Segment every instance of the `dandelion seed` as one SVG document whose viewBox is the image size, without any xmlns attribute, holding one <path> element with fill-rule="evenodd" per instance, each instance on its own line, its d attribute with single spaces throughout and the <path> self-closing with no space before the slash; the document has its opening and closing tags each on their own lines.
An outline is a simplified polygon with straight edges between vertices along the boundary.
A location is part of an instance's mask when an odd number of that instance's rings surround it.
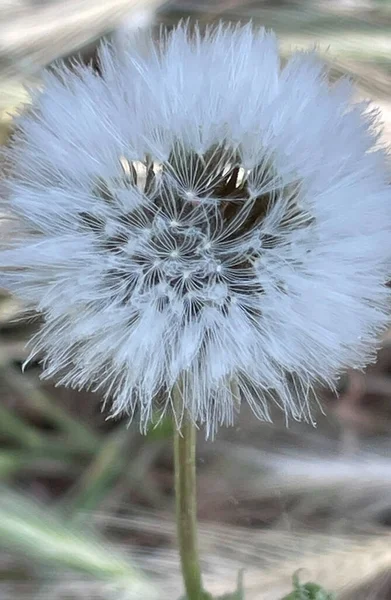
<svg viewBox="0 0 391 600">
<path fill-rule="evenodd" d="M 157 47 L 151 39 L 148 52 L 102 45 L 100 52 L 100 76 L 84 65 L 71 72 L 65 65 L 45 75 L 45 89 L 34 98 L 33 108 L 19 119 L 18 130 L 5 157 L 16 166 L 6 182 L 8 192 L 3 211 L 14 219 L 14 246 L 1 254 L 5 285 L 43 313 L 45 323 L 34 340 L 32 354 L 44 353 L 44 377 L 56 377 L 61 384 L 104 391 L 115 413 L 137 414 L 142 430 L 148 426 L 155 408 L 169 406 L 171 389 L 181 379 L 186 407 L 193 420 L 212 434 L 220 425 L 232 423 L 239 400 L 247 400 L 257 416 L 268 420 L 270 399 L 276 401 L 291 419 L 310 418 L 310 392 L 318 382 L 332 384 L 336 376 L 351 365 L 362 366 L 373 357 L 378 335 L 388 323 L 389 293 L 385 284 L 390 270 L 391 208 L 385 152 L 377 146 L 376 115 L 363 105 L 350 105 L 351 87 L 345 80 L 330 87 L 325 67 L 313 53 L 297 53 L 281 68 L 275 35 L 247 27 L 220 26 L 202 36 L 181 26 L 162 37 Z"/>
</svg>

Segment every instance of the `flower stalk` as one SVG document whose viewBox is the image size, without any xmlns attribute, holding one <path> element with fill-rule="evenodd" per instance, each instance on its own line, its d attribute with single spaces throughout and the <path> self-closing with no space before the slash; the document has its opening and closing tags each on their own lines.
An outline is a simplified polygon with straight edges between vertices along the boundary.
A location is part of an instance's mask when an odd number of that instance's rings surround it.
<svg viewBox="0 0 391 600">
<path fill-rule="evenodd" d="M 182 574 L 186 593 L 186 600 L 207 600 L 211 597 L 203 590 L 197 536 L 196 474 L 196 426 L 185 413 L 181 428 L 174 427 L 174 460 L 177 531 Z M 173 392 L 173 401 L 177 412 L 183 404 L 180 387 L 176 386 Z"/>
</svg>

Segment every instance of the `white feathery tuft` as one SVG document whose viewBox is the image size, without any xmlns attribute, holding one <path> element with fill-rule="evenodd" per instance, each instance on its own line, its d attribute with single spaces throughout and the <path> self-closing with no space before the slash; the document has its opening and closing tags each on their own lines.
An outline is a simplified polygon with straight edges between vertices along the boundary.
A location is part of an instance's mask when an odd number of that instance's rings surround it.
<svg viewBox="0 0 391 600">
<path fill-rule="evenodd" d="M 44 314 L 45 323 L 35 338 L 32 353 L 45 354 L 44 377 L 56 377 L 60 384 L 104 391 L 115 413 L 137 414 L 144 431 L 159 409 L 170 407 L 172 388 L 180 381 L 184 403 L 193 420 L 212 435 L 221 424 L 231 424 L 240 401 L 247 400 L 258 417 L 269 420 L 269 399 L 277 402 L 291 419 L 310 418 L 310 395 L 317 382 L 331 384 L 343 369 L 363 366 L 373 357 L 379 334 L 388 324 L 391 245 L 391 213 L 386 152 L 380 148 L 376 131 L 377 115 L 365 105 L 351 105 L 351 85 L 345 80 L 330 86 L 325 66 L 314 53 L 295 53 L 282 68 L 275 35 L 251 28 L 220 25 L 201 34 L 182 25 L 170 33 L 162 33 L 159 44 L 148 40 L 148 50 L 104 45 L 100 48 L 100 75 L 84 64 L 70 69 L 63 65 L 45 75 L 44 90 L 36 94 L 32 108 L 19 118 L 17 131 L 5 159 L 15 167 L 8 178 L 4 213 L 13 219 L 13 246 L 1 252 L 0 261 L 6 286 Z"/>
</svg>

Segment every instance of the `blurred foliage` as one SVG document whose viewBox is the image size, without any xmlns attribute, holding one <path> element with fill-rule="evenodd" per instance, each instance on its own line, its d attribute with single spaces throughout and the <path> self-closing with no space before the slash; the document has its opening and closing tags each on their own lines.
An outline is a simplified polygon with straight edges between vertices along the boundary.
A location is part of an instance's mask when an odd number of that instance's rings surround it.
<svg viewBox="0 0 391 600">
<path fill-rule="evenodd" d="M 336 600 L 336 596 L 333 594 L 326 591 L 320 586 L 316 584 L 309 582 L 305 584 L 301 584 L 297 573 L 293 578 L 293 591 L 281 600 Z"/>
</svg>

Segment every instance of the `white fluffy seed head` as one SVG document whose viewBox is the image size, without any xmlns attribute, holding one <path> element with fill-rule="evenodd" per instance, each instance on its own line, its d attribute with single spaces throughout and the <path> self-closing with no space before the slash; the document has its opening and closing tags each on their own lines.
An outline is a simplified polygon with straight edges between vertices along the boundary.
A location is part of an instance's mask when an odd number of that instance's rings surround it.
<svg viewBox="0 0 391 600">
<path fill-rule="evenodd" d="M 351 86 L 344 80 L 330 87 L 324 66 L 313 53 L 297 53 L 281 68 L 274 34 L 246 27 L 220 26 L 201 35 L 181 26 L 140 52 L 103 46 L 100 51 L 100 75 L 83 65 L 71 71 L 63 66 L 45 76 L 45 90 L 34 99 L 33 108 L 19 119 L 18 130 L 6 154 L 14 169 L 7 182 L 6 216 L 14 221 L 14 246 L 0 255 L 4 284 L 42 312 L 46 321 L 35 339 L 33 353 L 45 353 L 44 374 L 72 387 L 100 389 L 112 400 L 114 413 L 136 413 L 144 430 L 158 410 L 170 406 L 172 388 L 180 381 L 185 407 L 193 419 L 212 434 L 221 423 L 232 423 L 236 407 L 245 398 L 259 417 L 269 419 L 269 398 L 277 402 L 290 418 L 309 418 L 309 394 L 316 382 L 331 382 L 346 367 L 362 367 L 373 355 L 378 334 L 387 324 L 389 294 L 385 285 L 390 269 L 391 208 L 385 152 L 378 148 L 373 115 L 366 106 L 350 104 Z"/>
</svg>

